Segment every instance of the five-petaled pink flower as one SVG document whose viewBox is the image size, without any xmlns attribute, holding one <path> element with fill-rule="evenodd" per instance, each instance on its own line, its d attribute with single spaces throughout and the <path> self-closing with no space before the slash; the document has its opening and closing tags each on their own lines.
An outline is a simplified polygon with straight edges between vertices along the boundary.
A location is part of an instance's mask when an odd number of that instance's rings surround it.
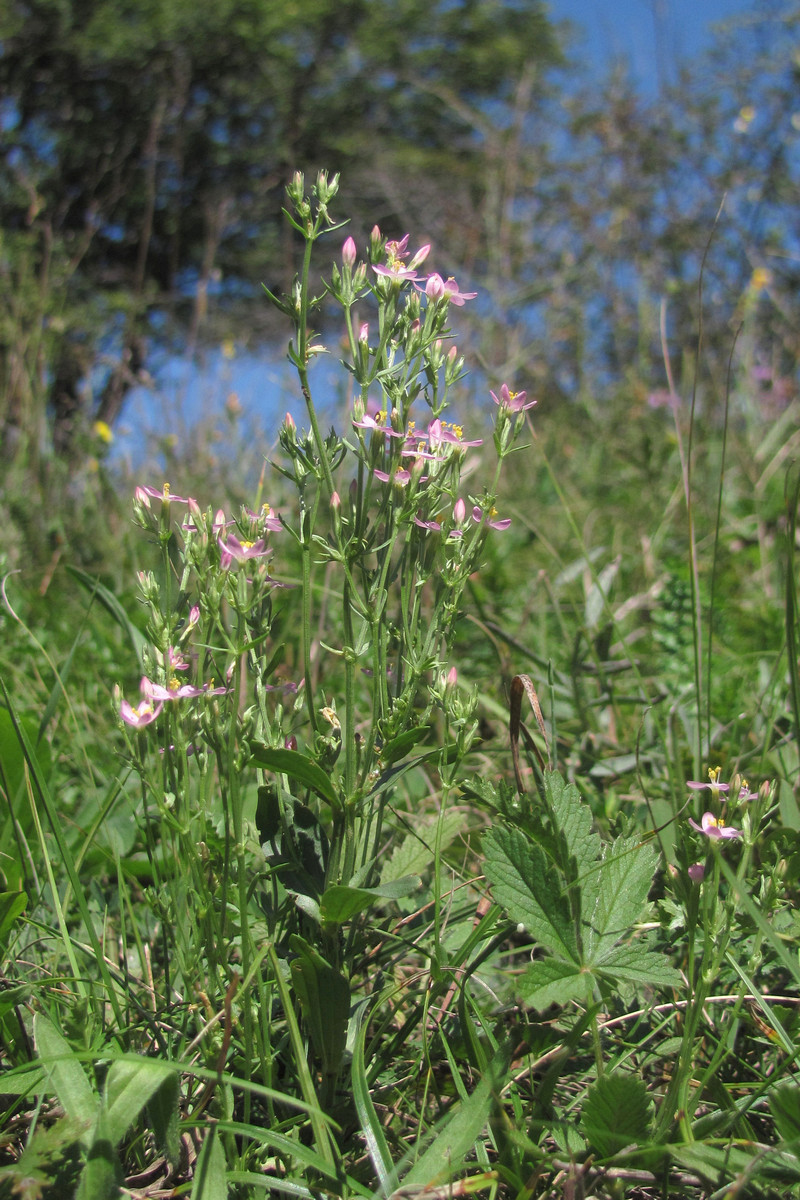
<svg viewBox="0 0 800 1200">
<path fill-rule="evenodd" d="M 720 793 L 727 793 L 729 790 L 729 785 L 718 782 L 721 771 L 720 767 L 708 768 L 708 782 L 689 780 L 686 785 L 689 789 L 698 790 L 709 789 L 714 797 L 718 797 Z"/>
<path fill-rule="evenodd" d="M 472 514 L 473 520 L 479 524 L 484 522 L 489 527 L 499 531 L 504 531 L 508 529 L 512 523 L 510 518 L 496 520 L 496 511 L 493 507 L 487 514 L 480 506 L 475 505 L 473 509 Z"/>
<path fill-rule="evenodd" d="M 732 827 L 724 825 L 722 818 L 715 817 L 713 813 L 707 811 L 703 814 L 700 825 L 689 817 L 689 824 L 696 830 L 703 833 L 710 838 L 714 840 L 738 838 L 742 836 L 742 831 Z"/>
<path fill-rule="evenodd" d="M 461 292 L 455 279 L 451 276 L 445 281 L 438 273 L 434 273 L 427 277 L 424 289 L 420 286 L 416 285 L 420 291 L 424 291 L 428 299 L 435 301 L 443 299 L 459 307 L 463 306 L 466 301 L 477 297 L 477 292 L 467 293 Z"/>
<path fill-rule="evenodd" d="M 163 707 L 162 703 L 153 704 L 150 700 L 145 699 L 136 707 L 131 706 L 127 700 L 122 699 L 120 709 L 120 714 L 124 722 L 136 729 L 144 728 L 158 717 Z"/>
<path fill-rule="evenodd" d="M 536 405 L 537 401 L 534 399 L 527 403 L 527 396 L 525 391 L 515 392 L 511 392 L 506 383 L 501 386 L 499 398 L 493 391 L 489 391 L 494 402 L 502 408 L 509 412 L 517 413 L 528 410 Z"/>
<path fill-rule="evenodd" d="M 395 430 L 390 424 L 386 422 L 386 416 L 385 412 L 380 412 L 376 415 L 385 423 L 382 424 L 375 418 L 367 414 L 360 420 L 353 420 L 352 423 L 355 427 L 366 429 L 374 433 L 378 433 L 397 438 L 406 438 L 405 432 Z"/>
<path fill-rule="evenodd" d="M 159 499 L 163 504 L 176 503 L 188 503 L 189 499 L 171 493 L 169 484 L 165 483 L 162 489 L 160 490 L 148 485 L 135 487 L 134 497 L 150 508 L 150 498 Z"/>
<path fill-rule="evenodd" d="M 168 701 L 196 697 L 204 694 L 205 689 L 188 683 L 181 684 L 177 677 L 171 676 L 167 686 L 153 682 L 146 676 L 141 679 L 140 689 L 142 694 L 147 700 Z"/>
<path fill-rule="evenodd" d="M 406 265 L 405 261 L 408 253 L 407 248 L 409 236 L 405 235 L 402 239 L 387 241 L 384 249 L 387 260 L 386 265 L 376 264 L 372 266 L 376 274 L 395 280 L 407 280 L 414 281 L 419 278 L 417 269 L 427 257 L 431 247 L 427 244 L 420 248 L 410 261 Z"/>
<path fill-rule="evenodd" d="M 249 560 L 263 557 L 271 553 L 262 537 L 255 542 L 241 541 L 233 534 L 229 534 L 225 543 L 218 537 L 218 544 L 220 551 L 220 564 L 223 570 L 229 569 L 234 561 L 241 563 Z"/>
</svg>

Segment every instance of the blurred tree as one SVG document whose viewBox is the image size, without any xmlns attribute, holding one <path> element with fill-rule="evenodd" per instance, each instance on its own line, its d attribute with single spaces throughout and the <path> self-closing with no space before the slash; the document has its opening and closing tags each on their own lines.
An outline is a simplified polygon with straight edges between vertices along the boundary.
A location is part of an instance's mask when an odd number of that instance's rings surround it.
<svg viewBox="0 0 800 1200">
<path fill-rule="evenodd" d="M 467 114 L 480 109 L 500 121 L 522 74 L 560 62 L 559 46 L 540 4 L 522 0 L 14 0 L 0 11 L 0 225 L 0 273 L 6 285 L 0 321 L 0 375 L 4 397 L 0 431 L 5 458 L 40 445 L 46 404 L 55 449 L 69 457 L 92 421 L 115 422 L 130 387 L 146 373 L 148 341 L 158 338 L 190 348 L 209 333 L 209 294 L 218 313 L 225 313 L 290 262 L 280 217 L 284 185 L 295 168 L 340 170 L 349 185 L 340 208 L 371 226 L 375 204 L 386 219 L 403 215 L 404 197 L 413 192 L 437 211 L 458 212 L 457 193 L 481 188 L 481 138 Z M 461 228 L 459 237 L 473 240 L 478 232 Z"/>
</svg>

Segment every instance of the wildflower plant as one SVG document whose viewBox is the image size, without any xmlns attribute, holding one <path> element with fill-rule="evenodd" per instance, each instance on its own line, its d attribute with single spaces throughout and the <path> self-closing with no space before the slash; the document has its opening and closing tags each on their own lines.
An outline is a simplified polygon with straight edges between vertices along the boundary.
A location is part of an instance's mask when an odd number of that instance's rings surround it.
<svg viewBox="0 0 800 1200">
<path fill-rule="evenodd" d="M 286 216 L 304 244 L 302 266 L 289 296 L 267 295 L 294 327 L 289 352 L 305 403 L 305 428 L 288 413 L 279 432 L 273 480 L 289 481 L 292 500 L 275 508 L 264 502 L 264 476 L 253 507 L 233 512 L 147 484 L 136 489 L 134 517 L 160 547 L 161 569 L 139 575 L 140 599 L 149 617 L 139 698 L 118 696 L 118 712 L 141 789 L 141 808 L 154 881 L 147 894 L 163 929 L 164 967 L 180 995 L 201 991 L 219 1005 L 236 978 L 241 1019 L 243 1076 L 274 1085 L 272 1004 L 282 1008 L 281 1028 L 297 1031 L 295 1011 L 301 1012 L 319 1082 L 315 1092 L 294 1055 L 301 1095 L 330 1113 L 335 1107 L 351 1012 L 358 996 L 370 994 L 364 980 L 368 910 L 379 912 L 421 886 L 417 873 L 397 874 L 386 810 L 410 772 L 424 768 L 436 787 L 440 822 L 477 735 L 476 695 L 459 680 L 451 650 L 465 590 L 480 563 L 486 538 L 501 536 L 511 523 L 495 509 L 501 467 L 523 433 L 524 399 L 500 404 L 495 432 L 496 464 L 482 486 L 466 488 L 467 456 L 484 441 L 449 416 L 465 370 L 449 329 L 449 310 L 473 299 L 452 280 L 424 272 L 429 246 L 410 253 L 407 238 L 387 240 L 376 227 L 362 256 L 348 236 L 321 295 L 312 296 L 312 255 L 317 242 L 342 230 L 330 213 L 338 182 L 321 173 L 308 194 L 301 174 L 289 185 Z M 325 302 L 343 314 L 353 398 L 343 431 L 323 433 L 314 394 L 313 365 L 327 351 L 311 327 Z M 318 1137 L 331 1154 L 332 1138 L 323 1127 Z"/>
</svg>

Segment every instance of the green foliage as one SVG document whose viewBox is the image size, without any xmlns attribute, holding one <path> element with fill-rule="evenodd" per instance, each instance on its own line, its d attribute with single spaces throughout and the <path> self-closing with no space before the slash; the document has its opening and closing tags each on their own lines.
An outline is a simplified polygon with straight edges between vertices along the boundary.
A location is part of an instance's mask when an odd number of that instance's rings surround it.
<svg viewBox="0 0 800 1200">
<path fill-rule="evenodd" d="M 619 838 L 601 850 L 600 839 L 592 830 L 592 814 L 573 785 L 568 785 L 556 771 L 545 773 L 545 818 L 519 827 L 497 826 L 484 838 L 485 872 L 495 897 L 513 921 L 521 924 L 550 957 L 532 962 L 518 985 L 525 1002 L 540 1010 L 575 999 L 590 1001 L 594 987 L 617 986 L 623 982 L 666 987 L 679 985 L 680 973 L 657 959 L 650 939 L 630 936 L 636 924 L 642 921 L 658 858 L 653 847 L 635 839 Z"/>
</svg>

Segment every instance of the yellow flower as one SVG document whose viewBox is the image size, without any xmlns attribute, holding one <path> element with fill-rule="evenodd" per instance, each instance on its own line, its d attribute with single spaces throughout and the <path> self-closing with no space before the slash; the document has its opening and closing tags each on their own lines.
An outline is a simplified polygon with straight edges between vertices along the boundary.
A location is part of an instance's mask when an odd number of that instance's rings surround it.
<svg viewBox="0 0 800 1200">
<path fill-rule="evenodd" d="M 93 423 L 92 430 L 94 435 L 108 446 L 113 440 L 114 435 L 110 427 L 105 421 L 98 420 Z"/>
<path fill-rule="evenodd" d="M 762 267 L 758 267 L 753 270 L 748 288 L 752 292 L 759 292 L 768 288 L 772 282 L 772 273 L 769 269 Z"/>
</svg>

